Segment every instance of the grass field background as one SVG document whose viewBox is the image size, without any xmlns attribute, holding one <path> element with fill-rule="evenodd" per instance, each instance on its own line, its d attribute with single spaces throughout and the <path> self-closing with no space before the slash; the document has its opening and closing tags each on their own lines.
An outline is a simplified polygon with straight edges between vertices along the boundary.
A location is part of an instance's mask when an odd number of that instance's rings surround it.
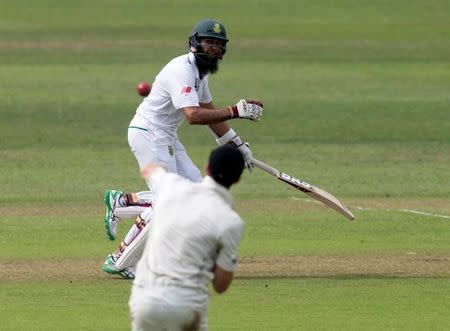
<svg viewBox="0 0 450 331">
<path fill-rule="evenodd" d="M 300 272 L 297 277 L 239 277 L 225 296 L 213 296 L 209 317 L 211 330 L 387 330 L 445 330 L 450 328 L 450 60 L 449 1 L 259 1 L 233 1 L 209 3 L 202 1 L 37 1 L 0 1 L 0 215 L 0 302 L 0 319 L 4 330 L 129 330 L 127 303 L 131 283 L 102 274 L 99 268 L 103 259 L 117 244 L 105 241 L 102 196 L 106 187 L 133 191 L 145 189 L 126 139 L 126 129 L 140 100 L 134 90 L 137 81 L 151 81 L 165 63 L 186 51 L 187 35 L 198 20 L 207 17 L 219 18 L 225 25 L 231 42 L 218 74 L 209 79 L 215 105 L 225 107 L 244 97 L 263 99 L 265 107 L 262 122 L 232 121 L 233 128 L 251 144 L 255 157 L 334 193 L 350 207 L 357 219 L 352 223 L 258 170 L 246 175 L 235 189 L 236 207 L 247 223 L 240 253 L 243 258 L 322 256 L 345 258 L 424 256 L 449 266 L 449 272 L 415 274 L 399 273 L 371 274 L 350 270 L 346 276 L 333 272 L 313 277 Z M 215 142 L 206 128 L 184 125 L 179 134 L 195 163 L 201 168 Z M 122 236 L 130 224 L 127 220 L 120 230 Z M 13 278 L 5 270 L 16 270 Z"/>
</svg>

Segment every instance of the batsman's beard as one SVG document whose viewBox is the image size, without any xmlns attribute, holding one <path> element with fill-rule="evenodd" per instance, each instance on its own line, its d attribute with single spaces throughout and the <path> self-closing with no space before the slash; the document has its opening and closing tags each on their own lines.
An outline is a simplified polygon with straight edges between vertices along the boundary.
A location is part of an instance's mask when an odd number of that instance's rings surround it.
<svg viewBox="0 0 450 331">
<path fill-rule="evenodd" d="M 209 73 L 214 74 L 219 70 L 219 65 L 221 58 L 219 57 L 212 57 L 205 53 L 194 53 L 195 56 L 197 60 L 197 66 L 202 77 Z"/>
</svg>

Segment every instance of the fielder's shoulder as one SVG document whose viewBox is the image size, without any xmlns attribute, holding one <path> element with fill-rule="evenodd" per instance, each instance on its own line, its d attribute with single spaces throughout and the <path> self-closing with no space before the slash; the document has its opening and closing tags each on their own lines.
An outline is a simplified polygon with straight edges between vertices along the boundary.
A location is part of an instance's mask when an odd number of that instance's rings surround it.
<svg viewBox="0 0 450 331">
<path fill-rule="evenodd" d="M 225 223 L 225 227 L 234 231 L 238 231 L 240 232 L 243 230 L 245 222 L 244 224 L 244 222 L 237 212 L 230 208 L 229 216 L 226 221 Z"/>
</svg>

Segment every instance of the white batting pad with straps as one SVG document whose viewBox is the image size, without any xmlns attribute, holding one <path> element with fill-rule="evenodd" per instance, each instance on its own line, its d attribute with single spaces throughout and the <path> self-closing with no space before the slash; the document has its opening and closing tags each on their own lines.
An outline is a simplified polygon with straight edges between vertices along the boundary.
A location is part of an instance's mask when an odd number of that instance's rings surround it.
<svg viewBox="0 0 450 331">
<path fill-rule="evenodd" d="M 144 211 L 140 214 L 140 218 L 145 221 L 145 225 L 143 229 L 130 244 L 124 251 L 116 262 L 116 267 L 120 270 L 130 267 L 134 267 L 140 259 L 142 255 L 151 225 L 149 224 L 151 219 L 153 218 L 153 207 L 145 207 Z"/>
<path fill-rule="evenodd" d="M 140 215 L 140 217 L 144 220 L 147 225 L 153 217 L 154 213 L 153 207 L 145 207 L 145 208 Z"/>
<path fill-rule="evenodd" d="M 147 224 L 141 232 L 132 242 L 125 250 L 116 262 L 117 269 L 121 270 L 130 267 L 134 267 L 137 263 L 141 257 L 144 250 L 150 229 L 149 223 Z"/>
<path fill-rule="evenodd" d="M 122 219 L 123 218 L 134 218 L 141 214 L 146 208 L 150 208 L 152 207 L 134 206 L 129 206 L 127 207 L 116 207 L 114 211 L 114 216 L 115 216 Z"/>
</svg>

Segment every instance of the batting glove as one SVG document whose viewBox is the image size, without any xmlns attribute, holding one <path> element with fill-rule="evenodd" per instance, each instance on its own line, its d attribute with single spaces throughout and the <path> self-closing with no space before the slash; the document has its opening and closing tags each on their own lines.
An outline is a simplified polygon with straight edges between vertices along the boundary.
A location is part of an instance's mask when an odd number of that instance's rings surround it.
<svg viewBox="0 0 450 331">
<path fill-rule="evenodd" d="M 216 139 L 217 143 L 222 146 L 225 145 L 229 145 L 234 147 L 238 149 L 242 154 L 245 162 L 245 166 L 251 171 L 253 170 L 253 166 L 252 161 L 253 156 L 248 143 L 243 143 L 241 139 L 234 130 L 230 128 L 224 135 Z"/>
<path fill-rule="evenodd" d="M 241 99 L 236 105 L 228 107 L 231 114 L 231 118 L 243 118 L 248 119 L 254 121 L 259 121 L 262 116 L 263 110 L 263 104 L 256 100 L 247 100 Z"/>
<path fill-rule="evenodd" d="M 254 167 L 253 163 L 252 165 L 252 160 L 253 156 L 252 152 L 249 147 L 249 145 L 248 143 L 244 143 L 239 146 L 237 146 L 237 148 L 242 154 L 244 158 L 245 165 L 250 172 L 252 172 Z"/>
</svg>

